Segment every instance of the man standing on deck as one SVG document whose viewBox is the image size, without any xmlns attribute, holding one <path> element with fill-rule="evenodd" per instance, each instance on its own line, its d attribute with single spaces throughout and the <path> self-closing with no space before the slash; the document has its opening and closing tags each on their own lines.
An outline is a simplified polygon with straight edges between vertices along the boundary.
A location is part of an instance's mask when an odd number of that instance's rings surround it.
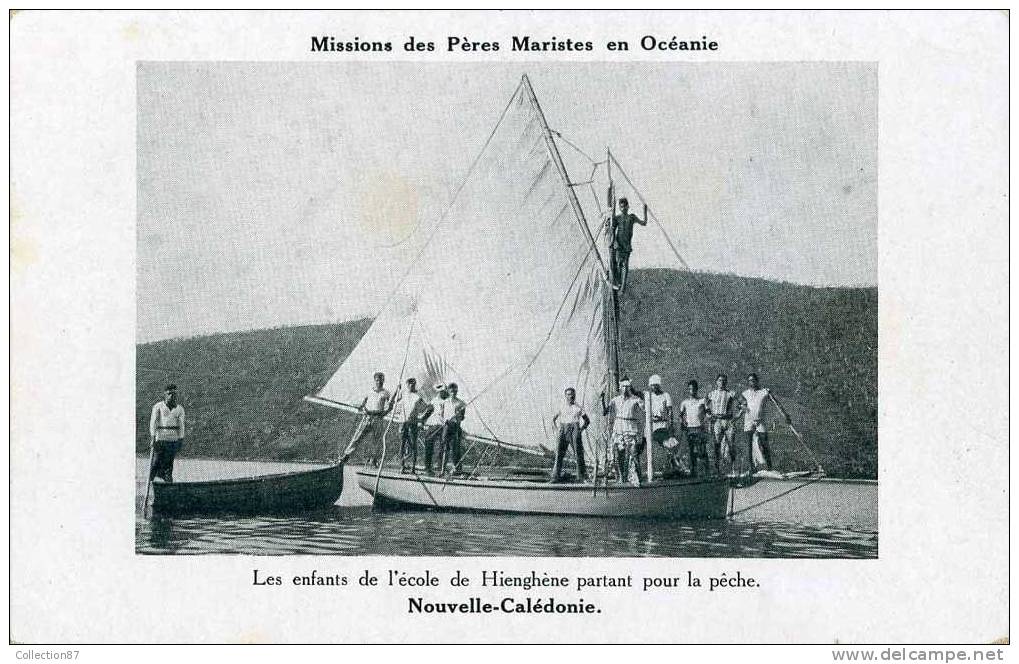
<svg viewBox="0 0 1019 664">
<path fill-rule="evenodd" d="M 377 440 L 383 435 L 384 419 L 391 411 L 394 406 L 389 391 L 384 387 L 385 375 L 381 372 L 375 372 L 373 376 L 374 384 L 373 389 L 367 393 L 358 408 L 358 412 L 363 413 L 354 434 L 341 459 L 341 463 L 346 461 L 353 453 L 364 437 L 370 434 Z"/>
<path fill-rule="evenodd" d="M 462 449 L 461 445 L 462 433 L 461 425 L 465 417 L 466 403 L 457 397 L 458 389 L 457 384 L 451 382 L 448 386 L 449 397 L 444 406 L 444 421 L 441 439 L 440 460 L 440 467 L 444 473 L 448 465 L 452 466 L 451 473 L 459 472 L 462 459 Z"/>
<path fill-rule="evenodd" d="M 671 468 L 679 468 L 679 463 L 675 457 L 678 450 L 671 450 L 665 447 L 666 441 L 673 437 L 673 403 L 670 394 L 662 389 L 661 378 L 656 374 L 650 377 L 648 381 L 650 393 L 650 403 L 652 419 L 652 443 L 662 447 L 667 455 Z"/>
<path fill-rule="evenodd" d="M 449 396 L 446 386 L 440 383 L 434 386 L 437 394 L 425 407 L 419 420 L 426 423 L 426 429 L 423 437 L 425 460 L 425 471 L 429 476 L 434 474 L 432 463 L 434 451 L 434 444 L 437 439 L 442 442 L 444 436 L 445 422 L 445 413 Z"/>
<path fill-rule="evenodd" d="M 398 413 L 402 422 L 400 427 L 401 443 L 401 472 L 408 472 L 407 465 L 408 459 L 410 463 L 410 472 L 416 473 L 418 438 L 421 413 L 425 406 L 424 401 L 418 393 L 416 387 L 416 379 L 411 377 L 406 380 L 406 392 L 397 398 L 397 402 L 400 406 Z"/>
<path fill-rule="evenodd" d="M 153 407 L 150 419 L 150 432 L 152 448 L 152 461 L 149 477 L 150 482 L 157 478 L 166 482 L 173 482 L 173 469 L 175 457 L 183 443 L 185 432 L 185 411 L 177 401 L 177 386 L 169 383 L 164 390 L 164 400 L 157 402 Z"/>
<path fill-rule="evenodd" d="M 576 392 L 574 387 L 567 387 L 564 392 L 565 398 L 565 405 L 553 416 L 552 423 L 554 429 L 558 424 L 558 440 L 552 474 L 550 481 L 554 483 L 562 480 L 562 468 L 567 450 L 572 444 L 576 456 L 578 471 L 578 481 L 583 482 L 587 480 L 582 437 L 582 432 L 590 425 L 590 419 L 581 406 L 576 403 Z"/>
<path fill-rule="evenodd" d="M 735 464 L 736 450 L 734 444 L 733 407 L 736 396 L 734 392 L 727 390 L 727 376 L 720 373 L 716 379 L 715 388 L 708 394 L 708 406 L 710 429 L 713 440 L 713 448 L 716 473 L 721 473 L 721 460 L 724 456 L 729 459 L 730 467 Z"/>
<path fill-rule="evenodd" d="M 759 379 L 756 373 L 750 373 L 748 377 L 748 389 L 743 391 L 739 414 L 744 414 L 744 433 L 746 437 L 748 458 L 748 464 L 752 472 L 753 466 L 753 447 L 755 436 L 759 445 L 764 461 L 765 469 L 770 471 L 772 467 L 771 451 L 768 442 L 766 422 L 767 412 L 766 405 L 769 400 L 774 403 L 784 417 L 786 424 L 791 424 L 791 418 L 776 397 L 766 388 L 759 388 Z"/>
<path fill-rule="evenodd" d="M 688 383 L 688 397 L 681 404 L 679 412 L 689 451 L 691 476 L 697 477 L 697 459 L 702 459 L 704 463 L 705 473 L 708 469 L 708 463 L 706 446 L 707 442 L 705 429 L 707 404 L 707 400 L 698 396 L 698 382 L 692 379 Z"/>
<path fill-rule="evenodd" d="M 619 199 L 618 203 L 620 212 L 609 220 L 611 225 L 609 230 L 612 234 L 612 242 L 611 247 L 614 258 L 613 271 L 613 283 L 619 290 L 624 291 L 627 279 L 629 259 L 632 249 L 632 240 L 634 225 L 639 224 L 643 226 L 647 226 L 646 211 L 644 220 L 629 212 L 628 200 L 624 197 Z"/>
<path fill-rule="evenodd" d="M 633 391 L 631 381 L 625 377 L 620 383 L 620 394 L 613 398 L 609 403 L 605 402 L 604 392 L 600 395 L 604 416 L 612 415 L 612 443 L 615 453 L 618 482 L 628 481 L 635 486 L 640 486 L 641 480 L 639 457 L 639 447 L 644 419 L 642 398 Z"/>
</svg>

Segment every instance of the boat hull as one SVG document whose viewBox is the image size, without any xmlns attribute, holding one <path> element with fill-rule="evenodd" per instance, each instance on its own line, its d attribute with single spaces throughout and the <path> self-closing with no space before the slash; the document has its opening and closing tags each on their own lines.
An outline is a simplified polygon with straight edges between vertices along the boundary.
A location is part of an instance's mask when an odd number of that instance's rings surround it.
<svg viewBox="0 0 1019 664">
<path fill-rule="evenodd" d="M 195 482 L 153 483 L 153 513 L 167 515 L 211 513 L 270 513 L 304 511 L 328 507 L 338 500 L 343 488 L 343 464 L 311 470 L 243 478 Z"/>
<path fill-rule="evenodd" d="M 730 487 L 726 478 L 662 480 L 639 487 L 623 484 L 600 485 L 596 488 L 588 484 L 559 484 L 522 480 L 482 480 L 447 479 L 421 475 L 393 473 L 385 470 L 376 477 L 377 470 L 366 469 L 357 471 L 359 485 L 384 504 L 458 510 L 614 517 L 686 518 L 691 519 L 722 518 L 726 517 Z"/>
</svg>

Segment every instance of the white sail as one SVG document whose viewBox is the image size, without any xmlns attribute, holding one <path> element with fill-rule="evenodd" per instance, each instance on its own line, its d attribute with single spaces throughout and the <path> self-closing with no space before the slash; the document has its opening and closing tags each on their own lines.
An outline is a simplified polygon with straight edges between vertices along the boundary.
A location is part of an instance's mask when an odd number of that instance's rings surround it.
<svg viewBox="0 0 1019 664">
<path fill-rule="evenodd" d="M 604 306 L 606 284 L 599 251 L 595 249 L 583 213 L 572 193 L 534 94 L 525 77 L 451 205 L 395 293 L 356 348 L 319 393 L 321 399 L 356 405 L 370 388 L 374 371 L 384 371 L 391 391 L 399 377 L 415 377 L 424 397 L 431 398 L 435 382 L 456 382 L 469 405 L 463 427 L 468 434 L 531 451 L 550 450 L 554 444 L 551 417 L 561 407 L 564 387 L 572 387 L 592 420 L 591 434 L 598 437 L 604 430 L 598 393 L 608 388 Z M 596 234 L 599 221 L 591 219 Z"/>
</svg>

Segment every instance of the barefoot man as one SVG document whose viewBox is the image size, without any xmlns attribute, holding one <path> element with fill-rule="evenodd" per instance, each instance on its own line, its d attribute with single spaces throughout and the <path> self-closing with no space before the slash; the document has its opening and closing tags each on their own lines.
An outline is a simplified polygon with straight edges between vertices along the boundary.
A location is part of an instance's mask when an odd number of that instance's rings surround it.
<svg viewBox="0 0 1019 664">
<path fill-rule="evenodd" d="M 400 427 L 401 445 L 401 472 L 408 472 L 408 460 L 410 465 L 409 472 L 416 473 L 418 439 L 421 421 L 420 416 L 426 405 L 417 390 L 415 377 L 411 377 L 406 380 L 406 391 L 397 398 L 396 402 L 399 406 L 398 413 L 402 422 Z"/>
<path fill-rule="evenodd" d="M 447 466 L 451 466 L 451 474 L 459 473 L 463 455 L 462 448 L 462 423 L 465 419 L 466 403 L 458 397 L 458 385 L 451 381 L 448 386 L 448 398 L 445 403 L 443 412 L 444 420 L 441 439 L 440 458 L 440 467 L 444 473 Z"/>
<path fill-rule="evenodd" d="M 773 402 L 785 419 L 786 424 L 791 424 L 791 418 L 782 405 L 769 389 L 759 387 L 759 379 L 756 373 L 749 373 L 748 378 L 748 389 L 743 392 L 740 409 L 740 413 L 744 414 L 744 434 L 746 438 L 749 467 L 753 469 L 753 445 L 755 436 L 760 448 L 766 470 L 772 470 L 772 459 L 768 438 L 766 422 L 767 414 L 767 401 Z"/>
<path fill-rule="evenodd" d="M 708 405 L 710 428 L 713 440 L 714 463 L 717 473 L 721 473 L 721 461 L 723 457 L 728 459 L 731 468 L 735 461 L 736 451 L 734 444 L 733 410 L 736 394 L 727 389 L 727 375 L 719 374 L 716 379 L 715 388 L 708 394 Z"/>
<path fill-rule="evenodd" d="M 434 475 L 433 464 L 434 446 L 437 439 L 441 445 L 444 434 L 446 418 L 445 414 L 449 398 L 449 393 L 446 386 L 440 383 L 433 386 L 436 396 L 426 405 L 420 417 L 420 421 L 425 423 L 426 428 L 423 436 L 425 463 L 425 474 Z"/>
<path fill-rule="evenodd" d="M 385 375 L 381 372 L 375 372 L 373 377 L 374 383 L 372 390 L 367 393 L 358 408 L 358 412 L 363 413 L 350 443 L 342 455 L 341 463 L 350 457 L 364 438 L 369 435 L 377 440 L 383 435 L 384 418 L 391 412 L 393 405 L 389 391 L 384 387 Z"/>
<path fill-rule="evenodd" d="M 558 426 L 558 440 L 552 474 L 550 481 L 554 483 L 562 481 L 562 468 L 567 450 L 572 445 L 576 455 L 578 471 L 578 481 L 582 482 L 587 480 L 582 437 L 582 432 L 590 425 L 590 419 L 581 406 L 576 403 L 576 389 L 568 386 L 564 391 L 565 403 L 552 418 L 553 430 Z"/>
<path fill-rule="evenodd" d="M 631 381 L 625 377 L 620 383 L 620 394 L 613 398 L 606 404 L 604 393 L 600 394 L 604 416 L 612 415 L 612 436 L 611 441 L 614 449 L 618 483 L 627 481 L 636 486 L 640 486 L 641 480 L 638 448 L 642 439 L 641 432 L 644 420 L 643 399 L 633 390 Z"/>
<path fill-rule="evenodd" d="M 663 390 L 661 377 L 656 374 L 647 379 L 650 392 L 650 404 L 652 419 L 652 443 L 663 450 L 667 455 L 669 463 L 669 469 L 675 469 L 679 467 L 679 463 L 676 457 L 679 449 L 669 449 L 664 445 L 674 434 L 673 404 L 671 395 Z"/>
<path fill-rule="evenodd" d="M 680 405 L 679 412 L 689 451 L 691 476 L 696 477 L 698 460 L 702 460 L 706 473 L 708 469 L 708 463 L 706 445 L 706 435 L 704 426 L 706 421 L 707 400 L 698 396 L 698 381 L 690 380 L 687 385 L 688 389 L 688 396 Z"/>
<path fill-rule="evenodd" d="M 646 211 L 644 220 L 629 212 L 628 199 L 620 198 L 618 202 L 620 213 L 610 218 L 612 238 L 613 272 L 613 281 L 621 291 L 625 290 L 627 280 L 629 259 L 632 249 L 632 237 L 635 224 L 647 226 Z"/>
</svg>

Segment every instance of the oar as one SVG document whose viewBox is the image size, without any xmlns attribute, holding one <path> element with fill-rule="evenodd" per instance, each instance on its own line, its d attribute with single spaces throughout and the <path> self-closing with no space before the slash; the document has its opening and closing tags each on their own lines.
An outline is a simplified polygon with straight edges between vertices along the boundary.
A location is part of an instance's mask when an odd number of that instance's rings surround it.
<svg viewBox="0 0 1019 664">
<path fill-rule="evenodd" d="M 350 447 L 360 432 L 361 425 L 367 415 L 360 414 L 354 423 L 350 439 L 346 447 Z M 344 464 L 347 460 L 357 449 L 352 449 L 349 453 L 341 451 L 340 455 L 338 457 L 338 461 L 337 465 Z M 361 413 L 359 409 L 357 413 Z"/>
<path fill-rule="evenodd" d="M 152 477 L 154 458 L 154 450 L 155 436 L 152 434 L 150 442 L 150 451 L 148 469 L 146 481 L 146 490 L 143 505 L 143 517 L 147 509 L 152 481 Z"/>
<path fill-rule="evenodd" d="M 389 429 L 395 418 L 395 402 L 399 399 L 402 388 L 402 382 L 396 390 L 392 398 L 389 419 L 384 429 L 382 437 L 382 450 L 375 480 L 375 489 L 372 495 L 372 500 L 371 511 L 374 511 L 375 504 L 379 486 L 382 468 L 385 462 L 387 451 L 387 438 Z M 402 381 L 402 372 L 400 377 Z"/>
</svg>

